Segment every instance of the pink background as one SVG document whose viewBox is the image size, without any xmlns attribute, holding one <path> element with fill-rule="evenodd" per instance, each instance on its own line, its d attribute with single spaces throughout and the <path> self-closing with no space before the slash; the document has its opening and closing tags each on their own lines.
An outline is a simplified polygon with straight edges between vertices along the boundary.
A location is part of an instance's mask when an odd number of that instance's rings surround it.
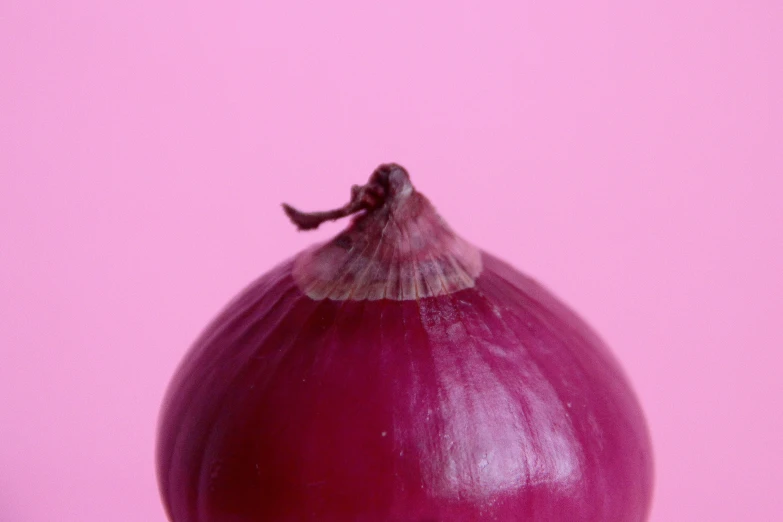
<svg viewBox="0 0 783 522">
<path fill-rule="evenodd" d="M 311 234 L 296 233 L 279 210 L 283 199 L 310 210 L 343 204 L 353 183 L 363 183 L 378 162 L 399 161 L 410 169 L 414 182 L 463 236 L 538 278 L 584 315 L 608 340 L 630 375 L 648 415 L 656 450 L 654 521 L 779 521 L 783 508 L 782 262 L 783 86 L 783 2 L 770 1 L 547 2 L 329 2 L 326 8 L 300 2 L 174 2 L 38 1 L 2 2 L 0 18 L 0 520 L 15 522 L 163 522 L 153 469 L 154 428 L 161 397 L 178 360 L 207 321 L 250 280 L 306 245 L 335 233 L 342 223 Z"/>
</svg>

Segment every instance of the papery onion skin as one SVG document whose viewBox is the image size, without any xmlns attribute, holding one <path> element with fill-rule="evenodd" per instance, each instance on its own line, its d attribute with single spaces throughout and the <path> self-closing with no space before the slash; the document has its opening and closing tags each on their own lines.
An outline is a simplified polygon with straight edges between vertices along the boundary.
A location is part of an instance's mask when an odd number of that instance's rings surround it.
<svg viewBox="0 0 783 522">
<path fill-rule="evenodd" d="M 478 521 L 585 522 L 638 522 L 646 520 L 652 489 L 652 451 L 642 411 L 618 364 L 595 333 L 578 316 L 537 283 L 491 255 L 478 250 L 480 270 L 466 287 L 451 291 L 447 280 L 427 297 L 397 299 L 361 291 L 362 299 L 312 298 L 303 289 L 301 254 L 265 274 L 240 294 L 203 333 L 174 376 L 161 413 L 157 458 L 160 491 L 170 519 L 175 522 L 388 522 L 474 522 Z M 351 226 L 346 235 L 365 233 L 380 210 L 370 209 Z M 428 202 L 416 215 L 430 221 Z M 386 164 L 387 174 L 401 167 Z M 392 217 L 405 215 L 392 208 Z"/>
</svg>

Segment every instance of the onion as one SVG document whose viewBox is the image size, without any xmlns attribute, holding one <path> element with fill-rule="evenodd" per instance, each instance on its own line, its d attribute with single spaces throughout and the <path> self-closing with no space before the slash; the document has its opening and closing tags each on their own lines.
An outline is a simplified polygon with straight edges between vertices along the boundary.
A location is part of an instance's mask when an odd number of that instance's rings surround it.
<svg viewBox="0 0 783 522">
<path fill-rule="evenodd" d="M 457 236 L 412 185 L 404 168 L 391 163 L 379 166 L 365 186 L 354 186 L 350 203 L 336 211 L 306 214 L 285 205 L 286 213 L 302 229 L 316 228 L 323 221 L 359 213 L 347 229 L 332 240 L 302 252 L 256 280 L 227 306 L 197 341 L 174 376 L 162 408 L 157 451 L 157 468 L 161 495 L 170 519 L 176 522 L 318 522 L 642 521 L 647 518 L 652 486 L 651 444 L 641 409 L 617 362 L 594 332 L 583 321 L 536 282 Z"/>
</svg>

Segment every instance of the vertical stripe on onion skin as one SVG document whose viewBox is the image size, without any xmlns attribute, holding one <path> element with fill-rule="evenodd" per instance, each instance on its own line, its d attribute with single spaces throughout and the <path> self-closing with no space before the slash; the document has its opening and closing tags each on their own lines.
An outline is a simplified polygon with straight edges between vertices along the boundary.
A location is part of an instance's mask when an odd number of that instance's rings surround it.
<svg viewBox="0 0 783 522">
<path fill-rule="evenodd" d="M 337 211 L 305 214 L 286 206 L 286 212 L 301 229 L 314 228 L 322 221 L 359 213 L 348 228 L 331 241 L 309 248 L 250 284 L 206 329 L 176 372 L 161 410 L 157 457 L 161 497 L 173 522 L 474 522 L 478 521 L 583 522 L 641 522 L 647 519 L 652 489 L 652 453 L 642 411 L 619 365 L 596 334 L 577 315 L 536 282 L 458 237 L 410 183 L 407 172 L 396 164 L 379 166 L 365 186 L 353 188 L 351 202 Z"/>
</svg>

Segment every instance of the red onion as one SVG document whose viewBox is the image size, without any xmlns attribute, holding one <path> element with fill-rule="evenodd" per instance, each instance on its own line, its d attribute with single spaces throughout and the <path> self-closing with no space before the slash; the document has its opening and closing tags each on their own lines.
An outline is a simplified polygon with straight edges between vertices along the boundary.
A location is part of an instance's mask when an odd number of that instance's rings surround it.
<svg viewBox="0 0 783 522">
<path fill-rule="evenodd" d="M 351 202 L 337 211 L 305 214 L 286 206 L 289 217 L 303 230 L 359 211 L 351 225 L 334 239 L 304 251 L 259 278 L 230 303 L 200 337 L 176 373 L 162 408 L 157 457 L 160 491 L 172 522 L 473 522 L 480 521 L 577 522 L 638 522 L 646 519 L 651 498 L 652 464 L 650 441 L 641 409 L 617 362 L 596 334 L 573 312 L 533 280 L 458 237 L 411 184 L 407 172 L 397 164 L 380 165 L 366 185 L 353 188 Z"/>
</svg>

